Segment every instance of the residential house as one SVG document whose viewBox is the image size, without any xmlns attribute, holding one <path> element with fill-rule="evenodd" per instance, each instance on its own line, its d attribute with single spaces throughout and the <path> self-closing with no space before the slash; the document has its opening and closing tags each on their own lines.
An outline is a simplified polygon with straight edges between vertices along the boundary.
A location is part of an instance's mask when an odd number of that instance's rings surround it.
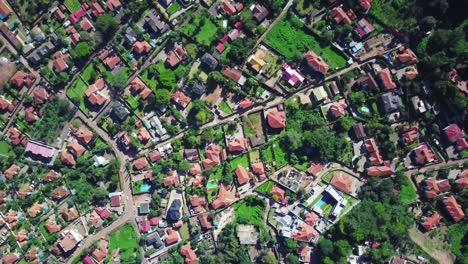
<svg viewBox="0 0 468 264">
<path fill-rule="evenodd" d="M 360 121 L 353 126 L 353 130 L 354 134 L 357 139 L 364 139 L 366 137 L 365 128 L 364 130 L 364 126 Z"/>
<path fill-rule="evenodd" d="M 19 70 L 11 77 L 10 82 L 11 84 L 17 88 L 21 88 L 24 86 L 29 87 L 27 88 L 31 87 L 36 79 L 34 75 L 30 73 L 25 73 L 24 71 L 20 70 Z"/>
<path fill-rule="evenodd" d="M 54 71 L 57 72 L 62 72 L 68 69 L 69 68 L 68 63 L 70 60 L 71 62 L 71 58 L 70 54 L 64 54 L 60 51 L 57 51 L 54 56 L 53 67 Z"/>
<path fill-rule="evenodd" d="M 255 4 L 252 11 L 253 15 L 257 21 L 259 23 L 260 23 L 267 17 L 269 13 L 267 7 L 266 9 L 263 5 L 257 4 Z"/>
<path fill-rule="evenodd" d="M 285 111 L 271 110 L 267 115 L 267 121 L 270 127 L 274 129 L 281 129 L 286 127 L 286 113 Z"/>
<path fill-rule="evenodd" d="M 416 147 L 413 151 L 412 157 L 414 162 L 418 165 L 424 165 L 428 163 L 436 162 L 437 160 L 435 155 L 432 151 L 427 144 L 421 144 L 420 146 Z"/>
<path fill-rule="evenodd" d="M 455 222 L 458 222 L 464 219 L 465 215 L 461 205 L 459 204 L 458 203 L 453 195 L 447 198 L 446 198 L 442 201 L 444 205 L 446 210 Z"/>
<path fill-rule="evenodd" d="M 243 76 L 242 71 L 241 71 L 237 69 L 227 66 L 222 69 L 221 73 L 238 84 L 240 85 L 244 85 L 246 81 L 247 80 L 245 76 Z"/>
<path fill-rule="evenodd" d="M 333 177 L 331 181 L 330 182 L 331 185 L 340 190 L 346 193 L 351 193 L 352 191 L 353 182 L 350 176 L 342 172 L 335 172 Z"/>
<path fill-rule="evenodd" d="M 99 78 L 92 84 L 88 86 L 88 88 L 85 93 L 89 102 L 93 105 L 97 106 L 101 106 L 106 102 L 108 98 L 102 91 L 105 87 L 105 82 L 103 78 Z"/>
<path fill-rule="evenodd" d="M 363 38 L 374 31 L 375 29 L 373 25 L 368 22 L 365 18 L 361 18 L 363 19 L 359 20 L 356 26 L 356 31 L 359 37 L 362 38 Z"/>
<path fill-rule="evenodd" d="M 191 101 L 191 98 L 186 95 L 181 91 L 177 91 L 172 94 L 171 99 L 181 107 L 184 108 L 186 108 Z"/>
<path fill-rule="evenodd" d="M 322 73 L 326 73 L 329 69 L 329 67 L 327 63 L 320 57 L 316 55 L 313 51 L 309 50 L 306 54 L 305 57 L 308 65 L 313 69 L 318 72 Z"/>
<path fill-rule="evenodd" d="M 191 247 L 190 243 L 185 245 L 180 248 L 180 253 L 185 259 L 185 263 L 188 264 L 193 264 L 198 263 L 199 259 L 195 253 L 195 252 Z"/>
<path fill-rule="evenodd" d="M 248 146 L 247 139 L 243 138 L 236 138 L 235 140 L 229 143 L 228 148 L 230 152 L 243 152 L 247 150 L 248 148 Z"/>
<path fill-rule="evenodd" d="M 225 207 L 229 205 L 233 202 L 230 198 L 227 197 L 229 191 L 232 187 L 228 185 L 222 184 L 220 184 L 218 194 L 211 204 L 214 209 L 216 210 L 220 208 Z"/>
<path fill-rule="evenodd" d="M 152 35 L 161 35 L 165 33 L 168 29 L 169 27 L 160 17 L 156 10 L 157 9 L 150 9 L 152 10 L 148 11 L 146 16 L 144 19 L 144 28 L 148 30 Z"/>
<path fill-rule="evenodd" d="M 138 54 L 140 55 L 144 53 L 147 54 L 151 49 L 152 48 L 150 44 L 145 40 L 143 41 L 137 41 L 133 43 L 133 51 Z"/>
<path fill-rule="evenodd" d="M 431 179 L 426 180 L 424 190 L 426 198 L 431 199 L 439 195 L 447 192 L 451 190 L 451 186 L 449 181 L 448 179 L 436 180 L 435 178 L 431 178 Z"/>
<path fill-rule="evenodd" d="M 171 51 L 169 51 L 167 55 L 166 62 L 169 66 L 173 68 L 177 67 L 180 63 L 189 59 L 189 57 L 185 49 L 182 45 L 183 44 L 176 44 Z"/>
<path fill-rule="evenodd" d="M 5 1 L 6 0 L 0 0 L 0 19 L 2 20 L 6 20 L 8 18 L 12 11 L 11 9 Z"/>
<path fill-rule="evenodd" d="M 216 69 L 218 65 L 218 60 L 212 55 L 208 53 L 206 53 L 202 56 L 201 61 L 208 69 L 212 70 L 212 71 Z"/>
<path fill-rule="evenodd" d="M 348 15 L 342 8 L 343 7 L 335 7 L 330 10 L 330 14 L 338 25 L 339 23 L 343 22 L 345 24 L 350 24 L 352 20 Z M 356 17 L 352 15 L 355 13 L 349 13 L 353 16 L 351 17 Z"/>
<path fill-rule="evenodd" d="M 422 224 L 426 231 L 430 231 L 437 227 L 437 226 L 442 218 L 437 212 L 428 217 L 424 217 L 424 220 Z"/>
<path fill-rule="evenodd" d="M 295 69 L 294 69 L 287 64 L 286 63 L 282 65 L 283 71 L 283 78 L 289 85 L 294 86 L 295 86 L 302 83 L 304 81 L 305 77 Z"/>
<path fill-rule="evenodd" d="M 392 79 L 392 75 L 389 68 L 385 68 L 380 71 L 379 76 L 382 83 L 382 84 L 386 90 L 392 90 L 396 88 L 397 86 L 393 80 Z"/>
<path fill-rule="evenodd" d="M 382 103 L 382 109 L 385 114 L 388 114 L 396 112 L 400 109 L 401 101 L 399 96 L 394 94 L 390 92 L 386 92 L 388 93 L 384 93 L 380 98 L 380 99 Z"/>
</svg>

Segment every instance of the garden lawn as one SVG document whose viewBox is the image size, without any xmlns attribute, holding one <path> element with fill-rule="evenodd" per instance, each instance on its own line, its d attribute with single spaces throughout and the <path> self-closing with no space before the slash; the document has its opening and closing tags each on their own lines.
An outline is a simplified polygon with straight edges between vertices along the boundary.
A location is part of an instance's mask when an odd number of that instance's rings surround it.
<svg viewBox="0 0 468 264">
<path fill-rule="evenodd" d="M 286 159 L 286 154 L 282 148 L 280 147 L 279 142 L 275 142 L 273 145 L 274 158 L 276 162 L 276 167 L 277 169 L 281 168 L 287 164 L 288 162 Z"/>
<path fill-rule="evenodd" d="M 222 180 L 224 172 L 224 167 L 222 166 L 217 166 L 215 171 L 209 175 L 208 179 L 208 183 L 209 182 L 213 180 L 217 180 L 218 182 L 218 183 Z"/>
<path fill-rule="evenodd" d="M 173 2 L 166 10 L 166 11 L 170 17 L 172 15 L 181 9 L 181 5 L 177 2 Z"/>
<path fill-rule="evenodd" d="M 238 165 L 240 165 L 245 168 L 247 169 L 249 168 L 249 164 L 248 155 L 246 154 L 241 156 L 240 156 L 234 159 L 229 163 L 231 173 L 232 171 L 233 173 L 236 169 Z"/>
<path fill-rule="evenodd" d="M 12 149 L 12 148 L 11 144 L 6 141 L 2 140 L 1 142 L 0 140 L 0 155 L 5 156 L 14 156 L 15 154 Z"/>
<path fill-rule="evenodd" d="M 261 150 L 261 157 L 264 163 L 264 165 L 271 165 L 273 161 L 273 156 L 272 149 L 271 145 L 268 145 L 267 147 Z"/>
<path fill-rule="evenodd" d="M 417 195 L 416 191 L 413 186 L 409 179 L 407 177 L 403 177 L 404 180 L 403 181 L 400 193 L 400 199 L 403 204 L 409 204 L 413 203 L 417 201 Z"/>
<path fill-rule="evenodd" d="M 214 187 L 216 188 L 208 189 L 207 191 L 207 195 L 208 203 L 210 203 L 214 200 L 217 195 L 219 188 L 220 187 Z"/>
<path fill-rule="evenodd" d="M 198 33 L 195 37 L 195 40 L 199 43 L 205 45 L 210 45 L 216 36 L 217 31 L 218 27 L 210 20 L 206 18 L 205 17 L 205 22 Z"/>
<path fill-rule="evenodd" d="M 111 232 L 109 236 L 109 253 L 112 253 L 114 249 L 119 248 L 122 262 L 124 263 L 129 260 L 134 260 L 135 256 L 140 254 L 140 247 L 138 243 L 138 237 L 136 231 L 131 223 L 127 223 Z"/>
<path fill-rule="evenodd" d="M 93 63 L 90 63 L 83 71 L 81 74 L 81 78 L 86 82 L 89 84 L 91 79 L 92 74 L 98 70 Z"/>
<path fill-rule="evenodd" d="M 140 108 L 140 99 L 139 95 L 129 95 L 125 97 L 126 102 L 129 104 L 132 109 L 136 114 L 140 114 L 141 113 Z"/>
<path fill-rule="evenodd" d="M 81 2 L 80 4 L 79 0 L 65 0 L 64 5 L 65 3 L 65 5 L 72 13 L 76 11 L 81 7 Z"/>
<path fill-rule="evenodd" d="M 262 184 L 255 189 L 256 191 L 265 195 L 270 195 L 270 193 L 275 184 L 273 181 L 270 180 Z"/>
<path fill-rule="evenodd" d="M 229 105 L 226 101 L 221 101 L 220 105 L 218 106 L 220 106 L 220 110 L 226 114 L 228 114 L 229 115 L 233 113 L 233 111 Z"/>
<path fill-rule="evenodd" d="M 78 105 L 81 110 L 87 114 L 89 113 L 89 109 L 87 108 L 86 101 L 85 93 L 87 89 L 87 86 L 85 82 L 80 78 L 76 78 L 76 79 L 72 85 L 67 89 L 67 95 L 74 104 Z"/>
<path fill-rule="evenodd" d="M 234 205 L 235 213 L 235 221 L 240 224 L 251 224 L 257 226 L 261 226 L 262 224 L 264 208 L 260 205 L 257 205 L 253 206 L 242 200 Z"/>
<path fill-rule="evenodd" d="M 258 150 L 254 150 L 249 152 L 249 159 L 251 164 L 259 162 L 261 162 L 260 157 L 260 151 Z"/>
<path fill-rule="evenodd" d="M 325 46 L 321 47 L 319 40 L 310 34 L 307 33 L 304 25 L 297 17 L 292 15 L 291 18 L 295 22 L 289 21 L 286 14 L 266 36 L 266 43 L 281 53 L 287 58 L 290 59 L 299 54 L 303 54 L 309 50 L 313 50 L 318 55 L 322 57 L 325 62 L 329 65 L 331 69 L 346 67 L 346 59 L 331 48 L 331 46 Z M 292 23 L 303 26 L 301 27 L 294 27 Z"/>
</svg>

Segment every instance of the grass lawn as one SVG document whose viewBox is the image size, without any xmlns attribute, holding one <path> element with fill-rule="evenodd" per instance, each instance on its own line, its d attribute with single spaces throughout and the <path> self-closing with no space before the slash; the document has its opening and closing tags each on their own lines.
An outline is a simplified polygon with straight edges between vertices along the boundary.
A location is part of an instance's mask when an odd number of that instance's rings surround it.
<svg viewBox="0 0 468 264">
<path fill-rule="evenodd" d="M 8 142 L 3 140 L 1 141 L 0 142 L 0 155 L 5 156 L 12 156 L 16 154 L 13 152 L 11 144 Z"/>
<path fill-rule="evenodd" d="M 288 162 L 286 159 L 287 154 L 284 151 L 280 146 L 278 142 L 276 142 L 273 144 L 273 148 L 274 158 L 276 162 L 276 168 L 278 169 L 286 165 Z"/>
<path fill-rule="evenodd" d="M 179 231 L 180 235 L 183 241 L 184 240 L 188 240 L 190 239 L 189 228 L 187 223 L 183 225 L 182 226 Z"/>
<path fill-rule="evenodd" d="M 80 78 L 76 78 L 74 82 L 67 90 L 67 95 L 74 104 L 78 105 L 81 110 L 87 114 L 89 113 L 89 109 L 87 108 L 85 94 L 87 87 L 86 83 Z"/>
<path fill-rule="evenodd" d="M 255 190 L 260 193 L 267 195 L 269 195 L 271 191 L 275 184 L 273 181 L 270 180 L 266 182 L 257 187 Z"/>
<path fill-rule="evenodd" d="M 141 191 L 141 187 L 144 183 L 144 181 L 143 180 L 139 180 L 134 182 L 133 181 L 132 192 L 135 194 L 143 192 Z"/>
<path fill-rule="evenodd" d="M 196 41 L 201 44 L 208 45 L 212 42 L 216 35 L 216 34 L 218 27 L 210 20 L 206 18 L 205 19 L 204 25 L 200 28 L 200 30 L 198 33 L 195 37 Z"/>
<path fill-rule="evenodd" d="M 305 53 L 309 49 L 314 51 L 317 55 L 321 56 L 330 67 L 332 69 L 346 67 L 346 59 L 331 48 L 331 46 L 321 46 L 318 39 L 305 31 L 303 23 L 295 16 L 291 16 L 291 21 L 285 15 L 283 17 L 274 28 L 270 31 L 266 37 L 266 43 L 268 44 L 281 53 L 287 58 L 290 59 L 296 55 Z M 293 26 L 293 24 L 303 26 L 301 27 Z"/>
<path fill-rule="evenodd" d="M 127 223 L 111 232 L 109 236 L 109 253 L 111 254 L 113 250 L 118 248 L 120 249 L 121 261 L 124 263 L 129 260 L 134 260 L 135 255 L 140 255 L 140 247 L 138 243 L 138 237 L 136 231 L 131 223 Z"/>
<path fill-rule="evenodd" d="M 263 133 L 258 133 L 256 132 L 260 132 L 256 130 L 261 130 L 262 128 L 261 120 L 261 116 L 260 112 L 256 112 L 258 113 L 251 114 L 247 116 L 242 117 L 243 124 L 245 133 L 247 137 L 252 137 L 258 135 L 263 135 Z M 259 131 L 261 132 L 263 132 L 263 131 Z"/>
<path fill-rule="evenodd" d="M 261 150 L 261 157 L 263 161 L 265 166 L 268 165 L 272 166 L 271 165 L 273 161 L 273 154 L 271 145 L 268 145 L 267 147 Z"/>
<path fill-rule="evenodd" d="M 208 189 L 207 191 L 207 195 L 208 203 L 210 203 L 215 199 L 219 189 L 219 187 L 215 187 L 217 188 Z"/>
<path fill-rule="evenodd" d="M 92 76 L 93 72 L 97 72 L 99 70 L 95 67 L 94 63 L 90 63 L 83 71 L 81 74 L 81 78 L 86 82 L 89 84 Z"/>
<path fill-rule="evenodd" d="M 249 159 L 251 164 L 255 163 L 259 161 L 261 161 L 260 158 L 260 151 L 258 150 L 254 150 L 249 152 Z"/>
<path fill-rule="evenodd" d="M 50 234 L 45 227 L 45 221 L 43 222 L 41 222 L 38 227 L 39 232 L 43 235 L 47 242 L 53 243 L 57 239 L 58 235 Z"/>
<path fill-rule="evenodd" d="M 413 186 L 409 179 L 407 177 L 403 177 L 404 180 L 403 181 L 400 194 L 400 199 L 403 204 L 409 204 L 413 203 L 417 201 L 417 195 L 416 191 Z"/>
<path fill-rule="evenodd" d="M 140 103 L 141 103 L 139 95 L 138 94 L 136 95 L 128 95 L 124 97 L 126 102 L 129 104 L 132 109 L 136 114 L 140 114 L 141 113 L 140 108 Z"/>
<path fill-rule="evenodd" d="M 180 30 L 181 33 L 194 39 L 198 43 L 202 45 L 210 45 L 216 36 L 218 26 L 211 21 L 207 16 L 210 16 L 205 12 L 199 12 L 190 23 L 186 23 Z"/>
<path fill-rule="evenodd" d="M 214 168 L 215 170 L 212 174 L 211 172 L 209 176 L 208 174 L 208 182 L 212 181 L 213 180 L 217 180 L 219 182 L 221 181 L 224 173 L 224 167 L 222 166 L 218 166 Z"/>
<path fill-rule="evenodd" d="M 235 215 L 235 221 L 240 224 L 251 224 L 257 226 L 258 226 L 262 225 L 263 217 L 263 213 L 265 209 L 263 205 L 257 204 L 253 205 L 245 200 L 242 200 L 234 205 Z"/>
<path fill-rule="evenodd" d="M 223 102 L 222 100 L 219 106 L 221 111 L 224 112 L 224 113 L 229 115 L 233 113 L 233 111 L 227 102 L 223 100 Z"/>
<path fill-rule="evenodd" d="M 310 162 L 305 162 L 301 164 L 294 164 L 293 166 L 297 169 L 304 172 L 307 171 L 308 167 L 309 169 Z"/>
<path fill-rule="evenodd" d="M 78 10 L 81 6 L 81 4 L 79 0 L 65 0 L 64 5 L 65 3 L 65 5 L 72 13 Z"/>
<path fill-rule="evenodd" d="M 324 176 L 323 174 L 322 181 L 323 181 L 327 183 L 329 183 L 333 177 L 335 171 L 328 171 Z"/>
<path fill-rule="evenodd" d="M 247 169 L 249 168 L 249 164 L 248 155 L 246 154 L 243 155 L 236 158 L 231 161 L 230 160 L 229 167 L 230 171 L 233 172 L 235 171 L 238 165 L 240 165 Z"/>
<path fill-rule="evenodd" d="M 372 3 L 370 13 L 381 20 L 386 24 L 400 29 L 405 28 L 409 28 L 413 25 L 417 23 L 414 17 L 413 18 L 405 17 L 403 12 L 401 12 L 390 2 L 382 0 L 377 0 Z"/>
<path fill-rule="evenodd" d="M 181 5 L 177 2 L 173 2 L 166 10 L 166 11 L 168 14 L 170 16 L 175 13 L 181 9 Z"/>
</svg>

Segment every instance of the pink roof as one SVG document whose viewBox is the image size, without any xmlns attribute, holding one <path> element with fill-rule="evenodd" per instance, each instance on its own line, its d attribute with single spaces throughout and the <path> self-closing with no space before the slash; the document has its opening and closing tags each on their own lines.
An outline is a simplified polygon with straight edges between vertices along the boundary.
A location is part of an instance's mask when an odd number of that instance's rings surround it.
<svg viewBox="0 0 468 264">
<path fill-rule="evenodd" d="M 453 143 L 462 138 L 464 138 L 465 135 L 463 130 L 455 123 L 452 124 L 444 128 L 443 130 L 448 140 Z"/>
<path fill-rule="evenodd" d="M 217 44 L 216 48 L 219 53 L 222 53 L 225 49 L 225 47 L 223 43 L 218 43 L 218 46 Z"/>
<path fill-rule="evenodd" d="M 374 26 L 367 21 L 367 20 L 363 18 L 357 23 L 357 27 L 356 29 L 361 38 L 374 31 Z"/>
<path fill-rule="evenodd" d="M 37 143 L 30 141 L 29 141 L 26 146 L 25 148 L 25 152 L 31 152 L 32 154 L 41 156 L 45 158 L 51 158 L 54 154 L 54 149 L 45 145 L 39 144 L 41 143 Z"/>
<path fill-rule="evenodd" d="M 275 110 L 268 113 L 267 118 L 268 124 L 273 128 L 284 128 L 286 125 L 286 113 L 283 111 L 277 111 Z"/>
<path fill-rule="evenodd" d="M 84 7 L 82 5 L 79 9 L 73 13 L 69 16 L 69 19 L 72 24 L 74 24 L 80 20 L 80 19 L 86 15 L 86 11 Z"/>
<path fill-rule="evenodd" d="M 141 223 L 140 230 L 141 233 L 148 233 L 150 229 L 150 221 L 149 221 L 145 219 L 145 221 L 144 219 Z"/>
<path fill-rule="evenodd" d="M 288 64 L 284 64 L 283 67 L 283 79 L 284 79 L 292 86 L 294 86 L 303 82 L 305 78 L 295 69 L 291 68 Z"/>
</svg>

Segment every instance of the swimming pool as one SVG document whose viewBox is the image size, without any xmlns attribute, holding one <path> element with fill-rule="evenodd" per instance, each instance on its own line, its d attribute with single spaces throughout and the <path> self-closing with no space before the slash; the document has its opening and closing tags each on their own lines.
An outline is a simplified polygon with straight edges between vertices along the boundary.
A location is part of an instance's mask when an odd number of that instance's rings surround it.
<svg viewBox="0 0 468 264">
<path fill-rule="evenodd" d="M 207 183 L 207 188 L 214 188 L 218 186 L 217 181 L 215 180 L 213 180 Z"/>
<path fill-rule="evenodd" d="M 321 206 L 325 201 L 321 199 L 321 200 L 318 201 L 315 206 L 320 207 L 321 207 Z"/>
<path fill-rule="evenodd" d="M 143 184 L 140 188 L 141 193 L 142 192 L 145 192 L 150 190 L 151 186 L 147 184 Z"/>
<path fill-rule="evenodd" d="M 362 112 L 369 113 L 370 111 L 370 109 L 369 108 L 364 106 L 365 107 L 362 107 L 360 108 Z"/>
</svg>

